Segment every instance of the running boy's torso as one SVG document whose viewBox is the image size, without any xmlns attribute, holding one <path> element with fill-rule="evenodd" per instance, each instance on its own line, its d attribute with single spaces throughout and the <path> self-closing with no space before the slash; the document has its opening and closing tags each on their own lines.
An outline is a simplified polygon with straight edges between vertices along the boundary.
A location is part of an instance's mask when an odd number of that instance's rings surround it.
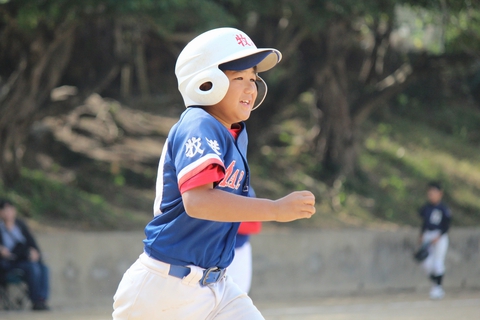
<svg viewBox="0 0 480 320">
<path fill-rule="evenodd" d="M 186 181 L 197 174 L 210 165 L 215 164 L 219 165 L 225 169 L 225 178 L 215 187 L 227 192 L 247 196 L 249 185 L 249 169 L 246 161 L 247 139 L 246 129 L 241 131 L 236 141 L 224 126 L 201 108 L 190 107 L 182 115 L 179 121 L 171 130 L 163 149 L 158 169 L 155 204 L 154 205 L 154 218 L 145 228 L 146 238 L 144 242 L 145 252 L 154 258 L 167 263 L 179 265 L 195 265 L 205 268 L 216 266 L 221 267 L 227 267 L 233 259 L 233 253 L 235 238 L 239 223 L 216 222 L 192 218 L 185 212 L 179 187 Z"/>
</svg>

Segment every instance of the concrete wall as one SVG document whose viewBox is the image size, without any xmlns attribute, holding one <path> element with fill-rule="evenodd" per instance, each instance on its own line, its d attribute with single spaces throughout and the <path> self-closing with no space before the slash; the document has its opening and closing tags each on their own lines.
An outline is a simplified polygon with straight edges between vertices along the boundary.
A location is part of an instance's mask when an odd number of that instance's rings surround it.
<svg viewBox="0 0 480 320">
<path fill-rule="evenodd" d="M 422 269 L 412 258 L 412 253 L 416 246 L 418 235 L 418 229 L 401 229 L 394 231 L 347 230 L 338 231 L 306 230 L 289 230 L 273 233 L 264 233 L 253 238 L 252 243 L 254 254 L 254 270 L 251 296 L 255 299 L 270 298 L 311 298 L 316 295 L 321 296 L 363 293 L 378 293 L 396 291 L 412 291 L 423 290 L 431 285 Z M 460 288 L 480 288 L 480 229 L 463 229 L 453 228 L 450 234 L 450 245 L 446 260 L 447 270 L 444 282 L 445 287 Z"/>
<path fill-rule="evenodd" d="M 341 230 L 337 231 L 317 230 L 284 229 L 272 231 L 267 229 L 252 238 L 254 269 L 251 296 L 255 299 L 285 299 L 360 293 L 374 293 L 402 290 L 422 290 L 430 285 L 422 270 L 411 258 L 418 234 L 417 229 L 401 229 L 394 231 L 356 230 Z M 51 274 L 51 305 L 57 307 L 68 307 L 111 304 L 113 295 L 124 272 L 142 251 L 143 231 L 134 232 L 82 233 L 77 232 L 36 234 L 45 255 Z M 450 245 L 447 257 L 447 273 L 444 283 L 447 288 L 461 288 L 480 289 L 480 228 L 453 228 L 450 234 Z"/>
</svg>

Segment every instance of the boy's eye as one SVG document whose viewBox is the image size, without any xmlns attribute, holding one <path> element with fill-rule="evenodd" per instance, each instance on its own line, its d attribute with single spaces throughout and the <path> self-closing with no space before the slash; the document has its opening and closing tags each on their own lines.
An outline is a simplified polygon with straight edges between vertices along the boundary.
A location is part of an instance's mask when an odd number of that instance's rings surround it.
<svg viewBox="0 0 480 320">
<path fill-rule="evenodd" d="M 244 80 L 245 78 L 245 80 L 248 78 L 241 77 L 237 77 L 233 79 L 236 80 Z M 249 81 L 251 82 L 255 82 L 259 80 L 256 78 L 250 78 Z"/>
</svg>

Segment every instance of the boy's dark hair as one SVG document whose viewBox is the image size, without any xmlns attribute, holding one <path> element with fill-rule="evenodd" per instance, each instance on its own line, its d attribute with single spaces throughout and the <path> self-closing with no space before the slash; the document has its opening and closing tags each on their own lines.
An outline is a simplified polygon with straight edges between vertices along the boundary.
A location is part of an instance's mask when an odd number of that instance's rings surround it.
<svg viewBox="0 0 480 320">
<path fill-rule="evenodd" d="M 9 200 L 5 199 L 0 199 L 0 209 L 5 209 L 3 208 L 7 205 L 12 205 L 12 204 Z"/>
<path fill-rule="evenodd" d="M 432 181 L 430 182 L 429 182 L 427 186 L 429 187 L 427 188 L 434 188 L 440 191 L 444 190 L 443 189 L 441 183 L 438 181 Z"/>
</svg>

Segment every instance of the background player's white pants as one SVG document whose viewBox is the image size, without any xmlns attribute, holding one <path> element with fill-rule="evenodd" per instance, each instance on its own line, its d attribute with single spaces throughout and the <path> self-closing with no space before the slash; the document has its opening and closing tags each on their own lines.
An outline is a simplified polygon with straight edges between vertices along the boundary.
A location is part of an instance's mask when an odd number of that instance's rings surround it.
<svg viewBox="0 0 480 320">
<path fill-rule="evenodd" d="M 250 289 L 251 285 L 252 273 L 252 250 L 251 245 L 248 240 L 244 245 L 235 249 L 235 255 L 234 259 L 227 269 L 227 274 L 232 277 L 234 282 L 238 284 L 238 285 L 244 292 L 248 293 Z"/>
<path fill-rule="evenodd" d="M 448 235 L 444 233 L 436 243 L 431 245 L 429 249 L 429 255 L 422 265 L 426 273 L 429 275 L 439 276 L 445 274 L 445 259 L 449 243 Z M 440 232 L 435 230 L 436 231 L 425 231 L 423 235 L 423 241 L 426 242 L 430 241 L 438 236 Z"/>
<path fill-rule="evenodd" d="M 198 283 L 204 271 L 197 267 L 192 267 L 192 271 L 185 278 L 181 279 L 168 275 L 169 265 L 153 259 L 143 253 L 131 267 L 125 272 L 114 297 L 114 310 L 112 315 L 114 320 L 155 320 L 165 319 L 172 320 L 176 319 L 181 320 L 208 320 L 212 319 L 221 320 L 260 320 L 264 319 L 247 294 L 240 289 L 228 275 L 225 279 L 213 285 L 203 287 Z"/>
</svg>

